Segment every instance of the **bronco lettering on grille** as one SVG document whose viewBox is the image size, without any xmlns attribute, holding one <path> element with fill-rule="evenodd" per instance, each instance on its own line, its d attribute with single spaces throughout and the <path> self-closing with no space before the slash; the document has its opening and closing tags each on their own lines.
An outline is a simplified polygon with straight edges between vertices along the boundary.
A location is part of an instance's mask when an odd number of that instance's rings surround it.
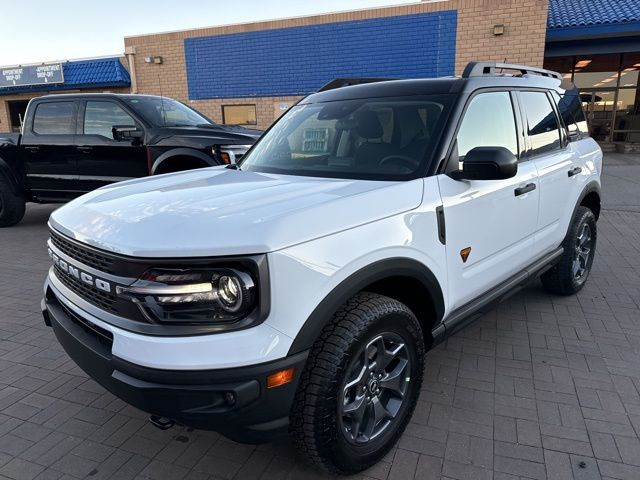
<svg viewBox="0 0 640 480">
<path fill-rule="evenodd" d="M 63 272 L 81 282 L 105 292 L 110 293 L 112 292 L 112 287 L 110 283 L 102 279 L 93 276 L 81 270 L 77 267 L 62 259 L 49 248 L 48 249 L 48 253 L 54 264 Z"/>
</svg>

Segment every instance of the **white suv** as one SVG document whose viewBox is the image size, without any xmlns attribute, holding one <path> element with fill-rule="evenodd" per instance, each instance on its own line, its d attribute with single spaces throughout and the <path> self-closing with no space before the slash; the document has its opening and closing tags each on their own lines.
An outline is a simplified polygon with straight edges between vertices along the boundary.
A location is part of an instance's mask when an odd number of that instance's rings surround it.
<svg viewBox="0 0 640 480">
<path fill-rule="evenodd" d="M 471 63 L 461 77 L 387 81 L 336 81 L 292 107 L 257 143 L 239 165 L 211 168 L 125 182 L 88 193 L 51 215 L 49 250 L 53 263 L 45 286 L 44 317 L 68 353 L 86 372 L 114 394 L 151 415 L 156 426 L 167 427 L 175 423 L 216 430 L 237 441 L 261 442 L 289 431 L 301 452 L 321 468 L 338 473 L 353 473 L 369 467 L 389 451 L 408 423 L 420 392 L 426 351 L 474 318 L 482 309 L 539 276 L 547 290 L 564 296 L 579 291 L 587 280 L 596 248 L 596 223 L 600 210 L 601 150 L 588 133 L 577 89 L 557 73 L 517 65 Z M 497 70 L 515 70 L 515 75 L 497 74 Z"/>
</svg>

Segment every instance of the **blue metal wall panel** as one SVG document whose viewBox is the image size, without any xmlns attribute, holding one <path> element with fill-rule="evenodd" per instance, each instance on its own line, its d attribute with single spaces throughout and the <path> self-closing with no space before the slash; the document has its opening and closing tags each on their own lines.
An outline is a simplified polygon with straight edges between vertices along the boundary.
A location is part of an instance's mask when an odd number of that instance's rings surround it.
<svg viewBox="0 0 640 480">
<path fill-rule="evenodd" d="M 311 93 L 332 79 L 339 77 L 387 77 L 410 78 L 450 75 L 454 73 L 457 14 L 453 11 L 418 14 L 233 34 L 185 39 L 185 58 L 190 99 L 231 98 L 301 95 Z"/>
</svg>

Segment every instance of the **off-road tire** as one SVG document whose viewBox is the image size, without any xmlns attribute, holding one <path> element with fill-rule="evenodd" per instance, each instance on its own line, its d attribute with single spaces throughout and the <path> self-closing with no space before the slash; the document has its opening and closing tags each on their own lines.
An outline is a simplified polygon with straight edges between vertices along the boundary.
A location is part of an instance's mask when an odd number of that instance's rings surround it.
<svg viewBox="0 0 640 480">
<path fill-rule="evenodd" d="M 319 469 L 336 474 L 351 474 L 359 472 L 378 462 L 394 445 L 403 432 L 415 408 L 423 378 L 425 347 L 421 326 L 415 316 L 404 304 L 385 296 L 364 292 L 355 296 L 339 309 L 324 329 L 312 348 L 298 386 L 290 417 L 290 433 L 297 450 Z M 383 332 L 398 335 L 403 341 L 410 359 L 408 370 L 410 377 L 403 402 L 395 418 L 379 437 L 370 439 L 363 447 L 349 442 L 339 425 L 338 415 L 341 392 L 352 361 L 366 344 Z"/>
<path fill-rule="evenodd" d="M 20 222 L 24 216 L 25 212 L 25 201 L 22 196 L 14 194 L 12 190 L 12 186 L 9 183 L 1 174 L 0 177 L 0 228 L 13 226 Z"/>
<path fill-rule="evenodd" d="M 597 237 L 597 227 L 595 215 L 589 208 L 581 206 L 577 209 L 568 233 L 562 245 L 564 248 L 564 252 L 560 260 L 556 266 L 542 275 L 541 280 L 544 287 L 548 292 L 560 295 L 566 296 L 574 294 L 581 290 L 587 281 L 590 272 L 596 249 Z M 589 228 L 591 237 L 590 253 L 586 265 L 586 270 L 583 276 L 576 278 L 573 269 L 573 264 L 577 257 L 576 243 L 586 224 Z"/>
</svg>

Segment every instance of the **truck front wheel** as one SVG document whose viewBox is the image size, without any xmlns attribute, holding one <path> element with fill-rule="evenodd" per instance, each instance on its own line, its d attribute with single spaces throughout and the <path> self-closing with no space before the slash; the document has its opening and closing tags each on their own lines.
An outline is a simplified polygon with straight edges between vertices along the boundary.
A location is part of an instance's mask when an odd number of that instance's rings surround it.
<svg viewBox="0 0 640 480">
<path fill-rule="evenodd" d="M 350 474 L 364 470 L 380 460 L 393 446 L 403 432 L 415 408 L 423 376 L 425 347 L 421 327 L 415 316 L 404 304 L 385 296 L 369 293 L 360 293 L 347 302 L 334 316 L 314 345 L 299 384 L 290 420 L 292 438 L 299 451 L 318 467 L 331 473 Z"/>
<path fill-rule="evenodd" d="M 0 228 L 13 226 L 21 221 L 25 213 L 25 201 L 23 197 L 13 193 L 12 187 L 7 180 L 0 175 Z"/>
</svg>

